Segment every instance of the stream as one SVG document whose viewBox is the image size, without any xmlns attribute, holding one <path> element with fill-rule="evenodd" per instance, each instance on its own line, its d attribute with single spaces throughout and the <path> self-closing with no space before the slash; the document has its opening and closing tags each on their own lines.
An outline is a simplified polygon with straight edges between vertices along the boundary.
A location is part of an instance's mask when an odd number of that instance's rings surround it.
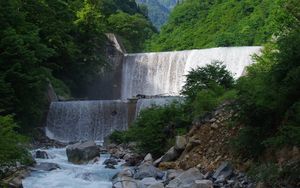
<svg viewBox="0 0 300 188">
<path fill-rule="evenodd" d="M 112 184 L 111 180 L 112 176 L 116 174 L 121 168 L 120 164 L 116 166 L 116 169 L 108 169 L 102 164 L 108 157 L 109 159 L 109 154 L 101 154 L 100 161 L 93 164 L 77 165 L 68 162 L 66 154 L 66 148 L 54 148 L 50 149 L 42 150 L 48 152 L 49 159 L 35 159 L 37 163 L 41 163 L 45 162 L 58 164 L 60 168 L 52 171 L 33 171 L 30 176 L 24 179 L 22 183 L 24 188 L 87 188 L 111 188 Z"/>
</svg>

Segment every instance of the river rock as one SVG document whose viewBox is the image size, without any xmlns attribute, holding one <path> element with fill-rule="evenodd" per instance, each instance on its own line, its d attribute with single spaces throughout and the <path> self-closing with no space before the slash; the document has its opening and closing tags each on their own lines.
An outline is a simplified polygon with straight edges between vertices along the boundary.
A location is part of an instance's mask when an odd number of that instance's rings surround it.
<svg viewBox="0 0 300 188">
<path fill-rule="evenodd" d="M 175 147 L 171 147 L 162 157 L 160 161 L 161 162 L 169 162 L 174 160 L 178 158 L 180 154 L 176 149 L 175 151 Z"/>
<path fill-rule="evenodd" d="M 227 162 L 223 162 L 218 168 L 213 175 L 213 178 L 217 180 L 217 181 L 220 180 L 225 180 L 231 176 L 233 172 L 233 169 L 231 165 Z"/>
<path fill-rule="evenodd" d="M 35 153 L 35 158 L 48 159 L 49 157 L 46 151 L 37 150 Z"/>
<path fill-rule="evenodd" d="M 187 143 L 187 138 L 186 140 L 185 136 L 176 136 L 175 144 L 174 148 L 176 148 L 174 149 L 178 151 L 182 151 L 184 150 Z"/>
<path fill-rule="evenodd" d="M 148 178 L 144 178 L 139 182 L 142 184 L 146 186 L 147 187 L 154 184 L 159 183 L 155 178 L 151 177 L 146 177 Z"/>
<path fill-rule="evenodd" d="M 151 164 L 143 163 L 145 164 L 140 165 L 137 170 L 138 171 L 134 174 L 134 178 L 137 179 L 141 179 L 139 180 L 149 177 L 157 178 L 161 179 L 164 175 L 164 173 L 155 167 Z"/>
<path fill-rule="evenodd" d="M 159 182 L 154 184 L 153 184 L 147 187 L 148 188 L 164 188 L 164 184 Z"/>
<path fill-rule="evenodd" d="M 134 179 L 132 177 L 124 176 L 120 176 L 122 177 L 118 177 L 114 182 L 113 180 L 113 187 L 116 188 L 141 188 L 145 186 L 141 186 L 139 182 L 138 182 Z"/>
<path fill-rule="evenodd" d="M 66 153 L 67 153 L 68 161 L 73 163 L 76 164 L 81 164 L 86 163 L 98 156 L 100 155 L 100 151 L 97 145 L 93 141 L 89 141 L 87 142 L 82 143 L 78 143 L 71 145 L 67 146 Z"/>
<path fill-rule="evenodd" d="M 37 170 L 50 171 L 55 170 L 60 168 L 59 165 L 58 165 L 54 163 L 48 163 L 44 162 L 46 163 L 41 163 L 34 166 L 35 167 L 31 169 L 33 170 Z"/>
<path fill-rule="evenodd" d="M 191 188 L 213 188 L 213 182 L 209 180 L 195 180 L 192 185 Z"/>
<path fill-rule="evenodd" d="M 179 175 L 174 179 L 170 181 L 166 188 L 185 188 L 190 187 L 194 184 L 196 180 L 202 180 L 203 178 L 203 174 L 196 168 L 190 168 L 189 170 L 185 171 Z"/>
<path fill-rule="evenodd" d="M 109 165 L 107 164 L 113 165 L 117 165 L 118 163 L 118 161 L 114 158 L 108 158 L 110 159 L 106 159 L 103 163 L 103 165 Z"/>
<path fill-rule="evenodd" d="M 143 163 L 153 163 L 153 159 L 151 154 L 149 152 L 144 158 Z"/>
</svg>

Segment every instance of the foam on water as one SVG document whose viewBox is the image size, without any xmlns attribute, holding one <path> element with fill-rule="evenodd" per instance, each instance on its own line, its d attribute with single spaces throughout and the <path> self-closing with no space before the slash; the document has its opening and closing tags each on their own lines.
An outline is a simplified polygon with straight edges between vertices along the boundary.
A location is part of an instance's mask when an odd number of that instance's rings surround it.
<svg viewBox="0 0 300 188">
<path fill-rule="evenodd" d="M 26 188 L 111 188 L 112 184 L 110 180 L 112 176 L 120 170 L 120 165 L 115 169 L 106 169 L 102 164 L 104 160 L 108 158 L 108 155 L 101 155 L 100 161 L 94 164 L 81 165 L 77 165 L 69 163 L 66 155 L 65 148 L 61 149 L 53 149 L 45 150 L 51 158 L 49 159 L 36 159 L 38 163 L 45 162 L 55 163 L 59 165 L 61 169 L 54 170 L 49 172 L 43 171 L 36 171 L 32 172 L 30 176 L 23 180 L 23 187 Z"/>
</svg>

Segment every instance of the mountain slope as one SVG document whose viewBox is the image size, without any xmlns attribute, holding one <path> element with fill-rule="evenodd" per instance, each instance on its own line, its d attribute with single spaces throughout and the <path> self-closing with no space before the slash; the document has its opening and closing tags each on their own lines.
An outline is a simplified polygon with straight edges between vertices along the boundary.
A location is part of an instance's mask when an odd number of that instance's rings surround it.
<svg viewBox="0 0 300 188">
<path fill-rule="evenodd" d="M 160 29 L 162 25 L 166 22 L 169 16 L 170 12 L 175 6 L 176 5 L 178 0 L 136 0 L 136 1 L 138 4 L 147 6 L 148 12 L 147 12 L 149 17 L 156 28 Z"/>
<path fill-rule="evenodd" d="M 259 0 L 248 1 L 244 0 L 240 1 L 236 0 L 206 0 L 202 1 L 196 0 L 187 0 L 175 7 L 169 18 L 168 23 L 162 27 L 160 34 L 152 39 L 148 45 L 148 50 L 151 51 L 178 50 L 198 48 L 203 48 L 221 46 L 244 46 L 261 45 L 266 42 L 277 28 L 277 21 L 274 17 L 278 14 L 279 1 L 275 1 L 267 0 L 263 1 Z"/>
</svg>

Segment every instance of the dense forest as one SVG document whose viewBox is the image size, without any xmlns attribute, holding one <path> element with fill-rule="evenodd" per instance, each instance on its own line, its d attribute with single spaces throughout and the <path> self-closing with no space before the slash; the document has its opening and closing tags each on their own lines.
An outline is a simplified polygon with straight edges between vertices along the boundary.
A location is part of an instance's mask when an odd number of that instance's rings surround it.
<svg viewBox="0 0 300 188">
<path fill-rule="evenodd" d="M 172 12 L 166 25 L 163 26 L 160 33 L 148 42 L 147 51 L 157 51 L 180 50 L 215 47 L 222 46 L 251 46 L 264 44 L 271 35 L 279 29 L 277 23 L 282 21 L 280 9 L 282 5 L 283 1 L 278 0 L 274 1 L 270 0 L 261 1 L 259 0 L 247 1 L 225 0 L 205 0 L 201 1 L 195 0 L 187 0 L 182 3 L 180 3 Z"/>
<path fill-rule="evenodd" d="M 119 35 L 124 41 L 127 51 L 141 51 L 145 40 L 150 38 L 155 29 L 133 0 L 105 0 L 99 1 L 87 0 L 83 1 L 55 0 L 38 1 L 34 0 L 0 0 L 0 21 L 1 25 L 0 36 L 0 89 L 1 97 L 0 102 L 1 126 L 9 126 L 4 130 L 9 129 L 13 117 L 22 132 L 32 132 L 32 128 L 41 125 L 43 115 L 46 103 L 46 90 L 50 82 L 58 94 L 65 97 L 85 97 L 85 86 L 89 84 L 98 73 L 104 71 L 108 65 L 104 57 L 104 47 L 106 40 L 105 33 L 113 32 Z M 13 129 L 17 130 L 14 122 Z M 7 146 L 4 150 L 11 150 Z M 12 160 L 13 156 L 7 157 Z M 4 145 L 1 139 L 1 146 Z M 2 149 L 0 153 L 5 153 Z"/>
</svg>

